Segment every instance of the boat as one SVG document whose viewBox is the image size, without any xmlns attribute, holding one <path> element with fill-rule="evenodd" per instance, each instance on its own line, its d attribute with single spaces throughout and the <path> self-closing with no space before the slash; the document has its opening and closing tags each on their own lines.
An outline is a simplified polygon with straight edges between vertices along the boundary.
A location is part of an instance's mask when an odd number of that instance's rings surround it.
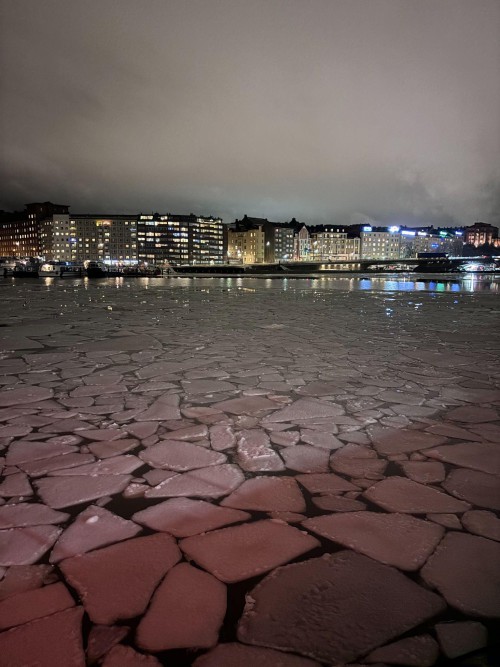
<svg viewBox="0 0 500 667">
<path fill-rule="evenodd" d="M 80 265 L 62 261 L 50 261 L 41 265 L 37 274 L 41 277 L 76 277 L 82 275 L 83 267 Z"/>
<path fill-rule="evenodd" d="M 12 257 L 0 257 L 0 276 L 6 277 L 13 274 L 14 269 L 16 265 L 16 259 Z"/>
<path fill-rule="evenodd" d="M 16 261 L 16 264 L 11 274 L 15 277 L 38 277 L 38 273 L 40 265 L 39 261 L 34 258 L 27 258 L 29 259 L 20 260 Z"/>
<path fill-rule="evenodd" d="M 108 276 L 108 267 L 102 261 L 98 260 L 87 260 L 84 262 L 84 266 L 87 276 L 90 278 L 102 278 Z"/>
<path fill-rule="evenodd" d="M 124 274 L 122 268 L 112 268 L 107 265 L 101 260 L 86 260 L 84 263 L 84 267 L 88 278 L 93 278 L 116 277 L 122 277 Z"/>
</svg>

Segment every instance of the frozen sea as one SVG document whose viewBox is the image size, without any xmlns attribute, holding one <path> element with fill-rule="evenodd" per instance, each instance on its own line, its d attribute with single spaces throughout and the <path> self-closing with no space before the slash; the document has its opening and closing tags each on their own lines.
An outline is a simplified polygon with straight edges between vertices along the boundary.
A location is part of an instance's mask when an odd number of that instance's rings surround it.
<svg viewBox="0 0 500 667">
<path fill-rule="evenodd" d="M 95 664 L 113 667 L 168 665 L 174 667 L 329 667 L 335 665 L 482 666 L 500 664 L 500 388 L 499 351 L 500 275 L 344 275 L 305 278 L 284 278 L 0 279 L 0 666 L 72 667 Z"/>
</svg>

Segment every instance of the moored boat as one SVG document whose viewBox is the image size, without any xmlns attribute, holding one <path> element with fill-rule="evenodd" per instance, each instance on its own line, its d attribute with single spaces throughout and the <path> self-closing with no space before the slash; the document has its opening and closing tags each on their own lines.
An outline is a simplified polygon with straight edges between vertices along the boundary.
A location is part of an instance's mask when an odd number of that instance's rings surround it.
<svg viewBox="0 0 500 667">
<path fill-rule="evenodd" d="M 6 277 L 13 274 L 14 269 L 16 265 L 16 259 L 12 257 L 0 257 L 0 276 Z"/>
<path fill-rule="evenodd" d="M 41 265 L 37 274 L 41 277 L 76 277 L 82 275 L 83 268 L 81 265 L 60 261 L 50 261 Z"/>
<path fill-rule="evenodd" d="M 87 260 L 84 262 L 84 266 L 87 276 L 90 278 L 102 278 L 108 276 L 108 267 L 102 261 L 98 260 Z"/>
<path fill-rule="evenodd" d="M 40 265 L 39 261 L 34 258 L 28 258 L 30 259 L 16 261 L 16 264 L 11 274 L 15 277 L 38 277 L 38 273 Z"/>
</svg>

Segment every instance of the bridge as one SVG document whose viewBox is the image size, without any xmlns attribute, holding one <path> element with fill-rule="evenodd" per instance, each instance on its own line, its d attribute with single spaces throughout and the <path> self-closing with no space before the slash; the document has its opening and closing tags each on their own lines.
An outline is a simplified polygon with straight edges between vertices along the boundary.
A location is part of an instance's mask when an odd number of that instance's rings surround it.
<svg viewBox="0 0 500 667">
<path fill-rule="evenodd" d="M 383 259 L 330 260 L 324 261 L 290 261 L 275 263 L 265 263 L 238 265 L 187 265 L 172 267 L 173 273 L 204 273 L 236 275 L 246 275 L 271 273 L 278 274 L 289 273 L 293 274 L 304 273 L 323 273 L 343 271 L 363 272 L 378 271 L 405 271 L 442 273 L 468 271 L 467 265 L 473 264 L 478 266 L 477 271 L 500 271 L 500 257 L 489 258 L 479 257 L 427 257 L 423 258 Z"/>
</svg>

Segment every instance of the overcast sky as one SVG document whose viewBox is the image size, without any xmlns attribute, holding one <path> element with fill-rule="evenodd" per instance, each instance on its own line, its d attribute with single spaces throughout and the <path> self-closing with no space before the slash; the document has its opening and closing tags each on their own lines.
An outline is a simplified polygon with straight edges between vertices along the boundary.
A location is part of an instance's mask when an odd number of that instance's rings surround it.
<svg viewBox="0 0 500 667">
<path fill-rule="evenodd" d="M 227 223 L 245 214 L 279 220 L 295 217 L 310 223 L 349 223 L 369 218 L 386 222 L 468 224 L 478 220 L 500 225 L 500 0 L 1 0 L 0 208 L 11 210 L 31 201 L 49 200 L 70 205 L 73 212 L 128 212 L 151 211 L 221 215 Z"/>
</svg>

